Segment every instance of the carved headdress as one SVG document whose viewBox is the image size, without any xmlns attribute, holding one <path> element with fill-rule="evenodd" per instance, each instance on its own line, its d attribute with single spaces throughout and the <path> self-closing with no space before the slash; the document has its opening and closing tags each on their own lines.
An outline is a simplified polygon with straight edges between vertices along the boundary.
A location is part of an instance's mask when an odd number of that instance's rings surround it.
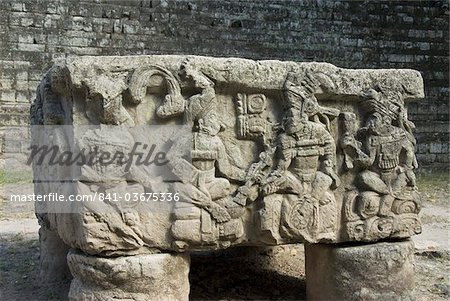
<svg viewBox="0 0 450 301">
<path fill-rule="evenodd" d="M 311 116 L 319 112 L 320 108 L 314 95 L 321 87 L 322 91 L 330 91 L 334 89 L 334 85 L 330 78 L 324 74 L 320 73 L 312 73 L 307 71 L 300 75 L 293 72 L 288 73 L 286 80 L 283 87 L 284 94 L 289 107 L 297 108 L 301 111 L 306 113 Z"/>
<path fill-rule="evenodd" d="M 326 75 L 322 73 L 312 73 L 307 71 L 299 76 L 293 72 L 288 73 L 283 89 L 288 107 L 297 111 L 304 116 L 313 117 L 314 121 L 323 123 L 326 127 L 328 131 L 331 131 L 330 124 L 330 118 L 334 118 L 339 115 L 339 110 L 332 108 L 324 107 L 320 106 L 317 99 L 314 94 L 319 91 L 324 92 L 328 92 L 334 90 L 335 86 L 331 79 Z"/>
<path fill-rule="evenodd" d="M 370 89 L 363 93 L 363 97 L 362 106 L 366 113 L 371 114 L 378 113 L 383 116 L 387 116 L 394 120 L 398 117 L 399 112 L 400 108 L 399 104 L 389 100 L 389 98 L 381 92 L 379 92 L 374 89 Z"/>
<path fill-rule="evenodd" d="M 194 95 L 189 98 L 189 102 L 187 112 L 187 118 L 188 122 L 192 122 L 195 123 L 205 116 L 209 112 L 214 108 L 215 101 L 215 96 L 214 83 L 205 77 L 200 81 L 203 83 L 208 82 L 209 84 L 202 87 L 201 93 Z"/>
</svg>

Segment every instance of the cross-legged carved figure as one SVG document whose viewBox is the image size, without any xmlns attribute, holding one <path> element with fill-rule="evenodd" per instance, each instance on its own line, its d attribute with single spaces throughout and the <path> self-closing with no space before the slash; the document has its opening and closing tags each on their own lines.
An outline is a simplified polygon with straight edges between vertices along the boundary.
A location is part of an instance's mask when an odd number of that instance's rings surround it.
<svg viewBox="0 0 450 301">
<path fill-rule="evenodd" d="M 285 132 L 279 135 L 277 145 L 277 153 L 278 163 L 275 169 L 266 180 L 263 186 L 263 195 L 269 195 L 275 193 L 286 193 L 286 199 L 281 206 L 281 225 L 280 229 L 281 235 L 289 238 L 302 237 L 309 241 L 313 241 L 319 238 L 331 240 L 335 239 L 336 209 L 336 203 L 332 190 L 339 186 L 340 181 L 334 170 L 335 162 L 335 142 L 325 125 L 318 121 L 317 115 L 321 109 L 314 95 L 314 81 L 310 78 L 311 83 L 306 82 L 303 86 L 296 86 L 287 80 L 285 87 L 286 98 L 291 106 L 284 120 L 284 126 Z"/>
<path fill-rule="evenodd" d="M 339 186 L 339 180 L 334 171 L 334 162 L 335 146 L 332 138 L 323 125 L 308 120 L 308 116 L 295 109 L 290 109 L 291 116 L 287 120 L 286 133 L 280 135 L 278 147 L 278 165 L 266 181 L 263 191 L 265 195 L 279 192 L 288 194 L 282 208 L 282 215 L 284 215 L 284 224 L 281 229 L 287 236 L 294 237 L 301 235 L 308 239 L 314 240 L 321 233 L 332 235 L 336 218 L 335 198 L 331 190 Z"/>
<path fill-rule="evenodd" d="M 366 126 L 361 129 L 357 134 L 362 142 L 361 144 L 351 136 L 345 138 L 345 148 L 351 147 L 356 155 L 356 162 L 365 169 L 358 176 L 358 184 L 363 189 L 373 191 L 381 195 L 381 202 L 378 213 L 382 216 L 393 216 L 391 209 L 396 194 L 400 193 L 405 186 L 415 187 L 415 178 L 413 170 L 417 165 L 414 153 L 414 148 L 415 140 L 406 128 L 409 124 L 403 112 L 401 110 L 396 121 L 402 127 L 393 125 L 394 121 L 390 114 L 381 114 L 381 108 L 373 111 L 368 117 L 366 121 Z M 378 93 L 372 90 L 365 94 L 369 103 L 376 103 L 380 101 Z"/>
<path fill-rule="evenodd" d="M 280 135 L 278 152 L 279 160 L 277 168 L 271 175 L 273 180 L 269 180 L 264 190 L 265 194 L 269 194 L 279 190 L 295 193 L 301 195 L 310 194 L 314 197 L 318 197 L 323 196 L 323 182 L 329 182 L 328 187 L 337 187 L 339 180 L 333 169 L 334 165 L 334 156 L 335 148 L 333 139 L 324 126 L 308 120 L 308 116 L 294 108 L 289 111 L 292 115 L 288 118 L 286 132 Z"/>
<path fill-rule="evenodd" d="M 344 217 L 347 222 L 347 235 L 358 240 L 367 240 L 399 235 L 421 233 L 420 225 L 417 215 L 420 209 L 420 195 L 416 192 L 414 170 L 418 165 L 414 154 L 415 140 L 412 134 L 412 125 L 407 119 L 406 112 L 402 105 L 401 99 L 393 102 L 388 95 L 372 89 L 363 94 L 364 98 L 361 103 L 366 113 L 365 126 L 354 133 L 351 122 L 352 118 L 351 114 L 343 115 L 346 129 L 341 144 L 344 154 L 348 157 L 345 164 L 346 168 L 358 170 L 354 183 L 355 187 L 347 192 L 344 201 Z"/>
<path fill-rule="evenodd" d="M 375 113 L 367 119 L 367 139 L 365 145 L 368 155 L 362 157 L 359 161 L 370 168 L 360 174 L 360 180 L 366 187 L 383 195 L 379 211 L 379 215 L 393 215 L 390 211 L 394 198 L 390 193 L 392 185 L 392 172 L 397 167 L 399 162 L 398 153 L 399 151 L 395 144 L 396 141 L 395 136 L 401 133 L 390 125 L 387 118 L 383 119 L 380 114 Z"/>
<path fill-rule="evenodd" d="M 231 203 L 222 199 L 226 197 L 228 201 L 231 190 L 229 179 L 240 181 L 244 179 L 244 171 L 230 164 L 222 141 L 217 135 L 223 127 L 217 117 L 217 113 L 210 111 L 197 121 L 199 130 L 193 133 L 193 149 L 191 153 L 192 163 L 196 170 L 194 177 L 193 184 L 213 201 L 221 200 L 221 205 L 215 202 L 206 204 L 199 203 L 197 205 L 204 208 L 211 213 L 212 217 L 219 223 L 225 222 L 231 219 L 230 215 L 225 209 L 226 203 Z M 220 177 L 216 178 L 216 166 L 219 173 L 227 178 Z"/>
<path fill-rule="evenodd" d="M 193 125 L 192 148 L 190 155 L 192 162 L 186 164 L 190 165 L 188 178 L 183 187 L 179 186 L 187 201 L 177 204 L 175 210 L 175 219 L 171 234 L 177 239 L 176 246 L 182 248 L 187 242 L 199 245 L 217 244 L 220 237 L 225 240 L 222 245 L 228 243 L 227 238 L 235 239 L 240 236 L 243 231 L 241 221 L 237 219 L 241 214 L 242 208 L 233 203 L 230 196 L 231 190 L 230 180 L 240 181 L 244 180 L 245 175 L 244 171 L 230 164 L 224 145 L 218 134 L 224 127 L 213 108 L 215 101 L 215 94 L 213 82 L 200 74 L 193 74 L 193 79 L 197 87 L 201 89 L 200 93 L 189 98 L 187 109 L 187 121 Z M 174 162 L 179 162 L 179 158 L 174 158 Z M 187 232 L 186 227 L 192 230 Z M 194 215 L 191 211 L 199 213 Z M 176 173 L 177 166 L 173 169 Z M 218 178 L 216 174 L 223 176 Z M 196 208 L 191 207 L 193 203 Z M 186 173 L 182 177 L 186 178 Z"/>
</svg>

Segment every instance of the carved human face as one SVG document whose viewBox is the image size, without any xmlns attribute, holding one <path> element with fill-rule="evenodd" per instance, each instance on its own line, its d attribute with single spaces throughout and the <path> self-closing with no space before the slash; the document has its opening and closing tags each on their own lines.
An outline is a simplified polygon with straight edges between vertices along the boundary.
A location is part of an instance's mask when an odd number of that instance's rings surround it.
<svg viewBox="0 0 450 301">
<path fill-rule="evenodd" d="M 210 135 L 214 136 L 218 134 L 222 128 L 222 124 L 219 119 L 216 112 L 209 112 L 204 116 L 203 121 L 202 128 L 207 131 Z"/>
<path fill-rule="evenodd" d="M 301 130 L 304 126 L 308 119 L 308 116 L 300 111 L 298 108 L 290 108 L 288 112 L 284 121 L 284 125 L 287 133 L 292 134 L 297 132 Z"/>
<path fill-rule="evenodd" d="M 319 109 L 318 103 L 316 98 L 313 94 L 309 95 L 304 99 L 303 104 L 302 110 L 304 114 L 305 114 L 308 116 L 312 116 L 318 113 Z"/>
<path fill-rule="evenodd" d="M 367 119 L 367 128 L 368 128 L 370 132 L 376 133 L 380 133 L 379 132 L 382 126 L 382 120 L 381 116 L 377 113 L 373 114 Z"/>
</svg>

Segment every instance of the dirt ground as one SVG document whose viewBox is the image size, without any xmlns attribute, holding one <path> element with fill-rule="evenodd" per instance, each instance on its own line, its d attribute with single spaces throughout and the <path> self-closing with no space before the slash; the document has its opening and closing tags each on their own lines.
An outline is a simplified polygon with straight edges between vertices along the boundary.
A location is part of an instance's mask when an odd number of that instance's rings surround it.
<svg viewBox="0 0 450 301">
<path fill-rule="evenodd" d="M 272 248 L 238 248 L 230 251 L 205 254 L 193 254 L 190 278 L 192 300 L 305 300 L 304 245 L 291 245 Z M 33 213 L 33 203 L 9 202 L 7 194 L 12 193 L 32 193 L 32 185 L 28 176 L 20 176 L 13 178 L 0 174 L 0 300 L 65 300 L 69 283 L 61 283 L 55 286 L 43 287 L 38 285 L 38 266 L 39 258 L 38 225 Z M 423 233 L 413 238 L 416 245 L 416 289 L 417 301 L 449 300 L 450 296 L 450 233 L 449 229 L 450 219 L 450 186 L 448 174 L 421 174 L 418 178 L 419 188 L 422 192 L 424 203 L 421 215 L 423 226 Z"/>
</svg>

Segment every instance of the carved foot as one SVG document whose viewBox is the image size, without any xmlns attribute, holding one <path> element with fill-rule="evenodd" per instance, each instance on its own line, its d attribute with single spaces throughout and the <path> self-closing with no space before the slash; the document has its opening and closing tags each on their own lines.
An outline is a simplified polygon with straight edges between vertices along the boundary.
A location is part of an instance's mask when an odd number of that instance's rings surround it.
<svg viewBox="0 0 450 301">
<path fill-rule="evenodd" d="M 119 300 L 188 300 L 189 292 L 189 283 L 188 276 L 190 264 L 190 257 L 186 254 L 147 254 L 109 258 L 90 256 L 71 249 L 67 257 L 69 266 L 74 279 L 72 281 L 69 294 L 69 301 L 81 301 L 90 300 L 94 301 Z"/>
<path fill-rule="evenodd" d="M 411 240 L 396 242 L 387 242 L 371 244 L 342 246 L 338 245 L 316 244 L 305 245 L 306 261 L 307 300 L 363 300 L 367 301 L 384 300 L 415 300 L 414 295 L 414 245 Z"/>
</svg>

